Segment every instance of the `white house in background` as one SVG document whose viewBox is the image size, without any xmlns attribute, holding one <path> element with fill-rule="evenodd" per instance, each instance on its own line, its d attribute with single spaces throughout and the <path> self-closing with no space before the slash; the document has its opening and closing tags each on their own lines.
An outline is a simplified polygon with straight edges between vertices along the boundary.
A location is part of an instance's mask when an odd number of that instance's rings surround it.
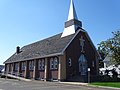
<svg viewBox="0 0 120 90">
<path fill-rule="evenodd" d="M 104 63 L 104 68 L 100 68 L 100 71 L 102 71 L 104 76 L 105 72 L 105 70 L 111 70 L 115 69 L 118 74 L 120 75 L 120 65 L 114 66 L 116 65 L 112 64 L 111 60 L 112 58 L 112 54 L 108 54 L 103 61 Z M 110 75 L 112 75 L 111 71 L 109 74 Z"/>
<path fill-rule="evenodd" d="M 112 65 L 111 61 L 112 55 L 110 54 L 108 54 L 103 61 L 104 63 L 104 68 L 106 68 Z"/>
</svg>

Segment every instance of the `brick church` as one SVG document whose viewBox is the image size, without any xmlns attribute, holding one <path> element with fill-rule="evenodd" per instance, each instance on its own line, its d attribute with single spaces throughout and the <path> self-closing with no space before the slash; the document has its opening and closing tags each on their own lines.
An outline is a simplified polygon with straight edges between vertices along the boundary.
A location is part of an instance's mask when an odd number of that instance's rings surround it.
<svg viewBox="0 0 120 90">
<path fill-rule="evenodd" d="M 39 80 L 52 81 L 57 80 L 59 81 L 70 80 L 74 81 L 75 80 L 85 81 L 88 75 L 88 68 L 90 68 L 90 76 L 97 76 L 98 74 L 98 61 L 99 55 L 94 45 L 87 32 L 87 31 L 82 28 L 82 22 L 78 20 L 76 12 L 73 1 L 71 0 L 70 8 L 69 11 L 68 20 L 65 22 L 64 29 L 63 33 L 58 34 L 53 36 L 34 43 L 21 47 L 23 48 L 18 47 L 16 48 L 16 52 L 9 58 L 4 62 L 5 66 L 5 72 L 8 74 L 17 75 L 24 78 L 31 79 Z"/>
</svg>

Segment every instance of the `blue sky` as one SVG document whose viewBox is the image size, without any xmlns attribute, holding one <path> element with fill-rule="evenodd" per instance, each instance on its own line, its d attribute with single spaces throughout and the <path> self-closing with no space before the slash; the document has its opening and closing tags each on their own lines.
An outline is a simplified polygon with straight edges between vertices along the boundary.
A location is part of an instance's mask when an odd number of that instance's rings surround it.
<svg viewBox="0 0 120 90">
<path fill-rule="evenodd" d="M 63 32 L 64 28 L 64 23 L 67 19 L 69 9 L 70 1 L 71 0 L 0 0 L 0 64 L 4 64 L 2 63 L 7 59 L 15 52 L 16 48 L 16 46 L 20 46 L 21 47 L 28 44 L 35 42 L 53 35 Z M 83 27 L 88 33 L 96 47 L 98 43 L 111 37 L 112 37 L 111 31 L 115 31 L 120 29 L 120 0 L 74 0 L 74 2 L 78 18 L 82 21 L 83 25 Z"/>
</svg>

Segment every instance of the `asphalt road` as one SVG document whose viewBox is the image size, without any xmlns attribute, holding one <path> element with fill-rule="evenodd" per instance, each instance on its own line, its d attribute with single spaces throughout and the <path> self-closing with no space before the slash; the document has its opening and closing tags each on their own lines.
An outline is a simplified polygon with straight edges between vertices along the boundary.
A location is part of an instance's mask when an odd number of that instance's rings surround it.
<svg viewBox="0 0 120 90">
<path fill-rule="evenodd" d="M 10 79 L 12 80 L 8 79 L 0 79 L 0 90 L 117 90 L 115 89 L 111 89 L 101 88 L 95 87 L 91 87 L 80 85 L 65 84 L 57 82 L 51 82 L 37 81 L 30 81 L 28 82 L 15 80 Z"/>
</svg>

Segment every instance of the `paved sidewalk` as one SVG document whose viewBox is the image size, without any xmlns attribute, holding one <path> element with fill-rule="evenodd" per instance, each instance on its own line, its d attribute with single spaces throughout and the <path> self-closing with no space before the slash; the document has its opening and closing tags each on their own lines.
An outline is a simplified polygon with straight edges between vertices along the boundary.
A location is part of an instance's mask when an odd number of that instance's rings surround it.
<svg viewBox="0 0 120 90">
<path fill-rule="evenodd" d="M 19 80 L 11 79 L 1 79 L 0 77 L 0 89 L 3 90 L 120 90 L 119 88 L 114 88 L 104 87 L 92 86 L 87 83 L 71 82 L 50 82 L 40 81 L 32 80 L 28 82 L 20 80 L 19 82 Z"/>
</svg>

